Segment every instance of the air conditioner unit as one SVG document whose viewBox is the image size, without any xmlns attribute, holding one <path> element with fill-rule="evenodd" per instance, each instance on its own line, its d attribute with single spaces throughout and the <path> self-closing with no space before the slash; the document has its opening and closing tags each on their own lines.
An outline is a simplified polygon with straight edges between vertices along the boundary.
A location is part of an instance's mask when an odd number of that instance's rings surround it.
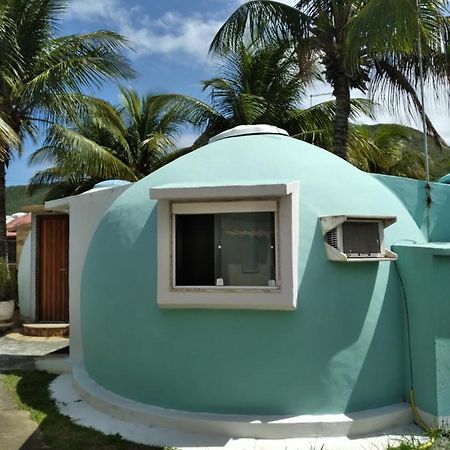
<svg viewBox="0 0 450 450">
<path fill-rule="evenodd" d="M 341 215 L 337 216 L 326 216 L 320 218 L 328 259 L 335 261 L 353 262 L 372 261 L 391 261 L 397 259 L 397 255 L 393 252 L 385 248 L 384 241 L 384 229 L 396 221 L 396 217 L 388 216 L 356 216 Z"/>
</svg>

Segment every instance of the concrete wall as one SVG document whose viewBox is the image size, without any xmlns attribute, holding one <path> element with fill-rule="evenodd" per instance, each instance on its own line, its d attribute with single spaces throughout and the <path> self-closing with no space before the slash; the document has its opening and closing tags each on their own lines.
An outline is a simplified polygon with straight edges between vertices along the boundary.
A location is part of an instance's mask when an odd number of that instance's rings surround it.
<svg viewBox="0 0 450 450">
<path fill-rule="evenodd" d="M 405 289 L 405 299 L 408 305 L 409 315 L 411 347 L 412 351 L 411 360 L 414 387 L 417 405 L 422 410 L 436 417 L 444 417 L 449 418 L 450 414 L 450 285 L 450 243 L 433 243 L 425 244 L 403 243 L 393 247 L 399 256 L 398 265 Z"/>
<path fill-rule="evenodd" d="M 327 259 L 319 217 L 343 214 L 354 215 L 397 216 L 398 222 L 386 229 L 385 239 L 388 246 L 403 239 L 424 243 L 424 237 L 402 202 L 378 180 L 329 153 L 297 140 L 276 136 L 247 136 L 215 142 L 177 160 L 137 183 L 115 201 L 98 226 L 87 256 L 82 280 L 81 305 L 84 362 L 88 375 L 110 391 L 141 402 L 174 409 L 240 414 L 329 414 L 358 411 L 400 402 L 406 399 L 408 382 L 404 338 L 404 322 L 401 286 L 394 265 L 388 262 L 348 263 L 331 262 Z M 157 219 L 156 202 L 149 199 L 149 188 L 164 185 L 232 185 L 300 181 L 298 225 L 299 229 L 298 309 L 290 312 L 268 311 L 189 309 L 163 310 L 157 306 L 156 297 L 158 278 L 157 255 Z"/>
<path fill-rule="evenodd" d="M 92 190 L 77 196 L 57 200 L 45 203 L 47 208 L 68 210 L 70 219 L 69 226 L 69 303 L 70 337 L 70 356 L 73 364 L 79 363 L 83 358 L 83 351 L 80 324 L 80 293 L 81 275 L 87 250 L 98 224 L 114 200 L 130 186 L 126 185 L 117 187 L 97 189 Z"/>
<path fill-rule="evenodd" d="M 18 290 L 20 313 L 21 319 L 27 322 L 32 320 L 31 289 L 31 233 L 29 233 L 27 239 L 26 239 L 22 249 L 21 256 L 18 267 Z"/>
<path fill-rule="evenodd" d="M 430 192 L 432 201 L 430 209 L 426 205 L 426 183 L 423 181 L 383 175 L 372 175 L 377 179 L 387 186 L 403 203 L 427 239 L 428 229 L 430 242 L 441 242 L 450 241 L 450 185 L 441 183 L 431 183 L 431 190 Z"/>
</svg>

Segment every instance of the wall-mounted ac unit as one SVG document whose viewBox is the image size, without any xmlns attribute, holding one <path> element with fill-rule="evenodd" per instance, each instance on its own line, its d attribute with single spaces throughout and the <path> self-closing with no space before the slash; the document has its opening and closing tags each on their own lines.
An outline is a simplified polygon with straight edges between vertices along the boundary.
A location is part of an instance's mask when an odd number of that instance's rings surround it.
<svg viewBox="0 0 450 450">
<path fill-rule="evenodd" d="M 352 262 L 377 261 L 392 261 L 397 259 L 397 255 L 393 252 L 385 248 L 384 241 L 384 229 L 396 221 L 396 217 L 390 216 L 359 216 L 338 215 L 334 216 L 326 216 L 320 218 L 328 259 L 333 261 Z"/>
</svg>

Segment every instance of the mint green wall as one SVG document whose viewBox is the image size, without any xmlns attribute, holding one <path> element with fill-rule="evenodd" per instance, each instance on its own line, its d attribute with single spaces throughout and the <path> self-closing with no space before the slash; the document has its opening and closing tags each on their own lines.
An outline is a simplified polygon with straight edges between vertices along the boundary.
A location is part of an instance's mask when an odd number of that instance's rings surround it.
<svg viewBox="0 0 450 450">
<path fill-rule="evenodd" d="M 450 328 L 449 324 L 450 312 L 450 286 L 449 282 L 450 266 L 450 243 L 439 244 L 435 243 L 423 244 L 403 243 L 393 247 L 399 256 L 398 265 L 405 287 L 405 291 L 409 309 L 411 336 L 413 373 L 416 402 L 420 409 L 436 416 L 450 416 Z"/>
<path fill-rule="evenodd" d="M 437 242 L 450 241 L 450 185 L 441 183 L 430 183 L 431 187 L 431 197 L 432 199 L 431 208 L 426 208 L 426 199 L 425 182 L 422 181 L 383 175 L 373 175 L 395 193 L 404 204 L 420 228 L 425 236 L 427 236 L 427 226 L 428 220 L 430 225 L 430 241 Z"/>
<path fill-rule="evenodd" d="M 115 201 L 99 225 L 88 252 L 82 281 L 81 300 L 81 316 L 86 370 L 92 378 L 111 391 L 138 401 L 174 409 L 228 413 L 296 414 L 340 413 L 367 409 L 403 401 L 406 374 L 402 302 L 399 282 L 392 263 L 336 263 L 327 260 L 318 218 L 323 215 L 345 214 L 398 216 L 398 222 L 386 229 L 387 246 L 404 238 L 422 242 L 423 235 L 400 200 L 378 180 L 325 151 L 291 138 L 267 135 L 237 137 L 215 142 L 169 164 L 131 187 Z M 300 181 L 299 220 L 299 278 L 298 309 L 293 312 L 226 310 L 160 310 L 156 303 L 157 268 L 156 263 L 156 202 L 149 199 L 149 187 L 170 183 L 251 184 L 251 183 Z"/>
</svg>

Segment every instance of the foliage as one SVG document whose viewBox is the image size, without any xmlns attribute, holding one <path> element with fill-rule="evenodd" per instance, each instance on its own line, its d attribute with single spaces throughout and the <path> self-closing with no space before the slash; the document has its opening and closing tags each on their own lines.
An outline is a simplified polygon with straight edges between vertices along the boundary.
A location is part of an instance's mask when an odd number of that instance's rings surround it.
<svg viewBox="0 0 450 450">
<path fill-rule="evenodd" d="M 373 133 L 370 133 L 368 128 L 363 126 L 353 126 L 352 132 L 360 136 L 366 145 L 350 146 L 348 153 L 348 161 L 357 167 L 368 172 L 399 176 L 424 179 L 425 175 L 424 162 L 423 156 L 419 151 L 408 148 L 412 138 L 412 134 L 409 129 L 400 125 L 392 124 L 386 124 L 378 127 Z"/>
<path fill-rule="evenodd" d="M 6 261 L 4 258 L 0 258 L 0 301 L 6 301 L 12 299 L 8 297 L 9 290 L 10 276 L 8 266 Z"/>
<path fill-rule="evenodd" d="M 18 272 L 17 267 L 13 268 L 10 268 L 9 271 L 9 280 L 8 278 L 6 293 L 7 291 L 7 299 L 16 300 L 14 301 L 18 302 Z"/>
<path fill-rule="evenodd" d="M 70 418 L 59 413 L 54 401 L 49 394 L 49 385 L 56 375 L 37 371 L 23 372 L 9 373 L 2 376 L 5 386 L 12 395 L 20 408 L 29 412 L 32 419 L 39 424 L 39 428 L 43 435 L 46 447 L 50 450 L 77 450 L 81 448 L 111 450 L 134 450 L 145 449 L 162 450 L 161 447 L 155 447 L 132 443 L 124 440 L 120 435 L 105 435 L 91 428 L 84 427 L 72 422 Z"/>
<path fill-rule="evenodd" d="M 55 124 L 49 130 L 43 147 L 35 151 L 30 158 L 30 164 L 51 164 L 48 168 L 37 172 L 30 181 L 30 192 L 34 192 L 37 186 L 51 185 L 50 191 L 46 193 L 47 198 L 76 194 L 91 188 L 95 184 L 106 179 L 119 179 L 135 181 L 152 172 L 174 157 L 175 139 L 178 135 L 182 124 L 186 122 L 186 118 L 173 108 L 168 107 L 160 96 L 149 94 L 140 97 L 135 90 L 121 88 L 122 102 L 117 108 L 109 104 L 110 115 L 114 120 L 106 122 L 94 112 L 88 112 L 72 122 L 70 126 L 65 127 Z"/>
<path fill-rule="evenodd" d="M 0 7 L 0 149 L 4 151 L 0 162 L 0 220 L 3 216 L 5 208 L 4 189 L 4 173 L 13 151 L 21 152 L 23 139 L 27 136 L 34 140 L 43 128 L 75 118 L 89 110 L 96 110 L 99 117 L 106 121 L 110 120 L 110 112 L 105 103 L 85 94 L 88 89 L 99 87 L 105 81 L 129 78 L 135 74 L 122 52 L 129 45 L 121 35 L 107 31 L 99 31 L 78 35 L 59 36 L 58 23 L 60 15 L 64 10 L 67 2 L 63 0 L 2 0 Z M 5 227 L 2 223 L 0 227 L 0 256 L 5 256 L 7 252 Z"/>
<path fill-rule="evenodd" d="M 299 0 L 295 7 L 269 0 L 254 0 L 243 4 L 232 14 L 216 35 L 211 45 L 211 52 L 222 55 L 235 51 L 246 41 L 259 46 L 276 42 L 290 48 L 297 56 L 299 68 L 307 67 L 317 62 L 323 66 L 326 81 L 331 85 L 336 101 L 336 114 L 334 120 L 334 152 L 342 157 L 346 157 L 346 150 L 350 109 L 350 90 L 354 89 L 380 95 L 393 112 L 402 114 L 423 111 L 417 91 L 419 74 L 417 37 L 419 30 L 423 49 L 426 81 L 433 85 L 436 91 L 448 92 L 449 84 L 448 78 L 449 26 L 444 14 L 448 3 L 444 0 L 423 0 L 418 9 L 414 0 L 350 0 L 346 1 L 326 0 Z M 439 144 L 443 141 L 427 117 L 427 129 Z"/>
<path fill-rule="evenodd" d="M 228 52 L 220 61 L 219 73 L 217 77 L 203 82 L 203 89 L 209 93 L 210 105 L 197 99 L 181 95 L 167 95 L 162 97 L 175 108 L 191 123 L 202 131 L 200 138 L 195 142 L 194 147 L 206 144 L 211 137 L 225 130 L 239 125 L 263 123 L 280 127 L 287 130 L 291 135 L 328 149 L 332 140 L 333 118 L 335 114 L 335 102 L 327 102 L 307 108 L 301 108 L 301 104 L 304 99 L 307 84 L 319 78 L 318 68 L 312 65 L 299 71 L 297 56 L 290 47 L 274 45 L 248 46 L 241 45 L 235 50 Z M 352 108 L 351 117 L 360 114 L 372 115 L 373 104 L 365 99 L 354 99 L 351 104 Z"/>
<path fill-rule="evenodd" d="M 17 186 L 10 186 L 6 187 L 6 214 L 10 215 L 17 212 L 21 212 L 24 206 L 29 205 L 38 205 L 44 203 L 45 196 L 49 188 L 45 186 L 35 192 L 31 195 L 29 194 L 27 186 L 19 185 Z"/>
<path fill-rule="evenodd" d="M 403 129 L 399 136 L 400 142 L 399 144 L 403 152 L 408 152 L 410 151 L 417 155 L 420 154 L 420 159 L 424 160 L 423 151 L 423 135 L 421 131 L 408 127 L 399 125 L 383 124 L 378 124 L 376 125 L 360 125 L 359 127 L 367 130 L 366 132 L 369 136 L 369 140 L 373 140 L 374 135 L 376 135 L 378 130 L 386 127 L 393 127 L 393 129 Z M 430 161 L 430 172 L 432 180 L 436 180 L 448 173 L 450 173 L 450 147 L 446 146 L 440 147 L 428 136 L 428 142 Z M 407 140 L 401 137 L 405 132 L 407 136 Z M 394 141 L 397 139 L 394 134 Z M 394 146 L 399 145 L 394 142 Z"/>
<path fill-rule="evenodd" d="M 423 441 L 413 437 L 405 437 L 399 440 L 399 441 L 388 446 L 387 450 L 423 450 L 427 449 L 432 450 L 448 450 L 450 447 L 450 432 L 448 424 L 443 423 L 440 428 L 433 428 L 426 431 L 428 439 L 425 443 Z"/>
</svg>

